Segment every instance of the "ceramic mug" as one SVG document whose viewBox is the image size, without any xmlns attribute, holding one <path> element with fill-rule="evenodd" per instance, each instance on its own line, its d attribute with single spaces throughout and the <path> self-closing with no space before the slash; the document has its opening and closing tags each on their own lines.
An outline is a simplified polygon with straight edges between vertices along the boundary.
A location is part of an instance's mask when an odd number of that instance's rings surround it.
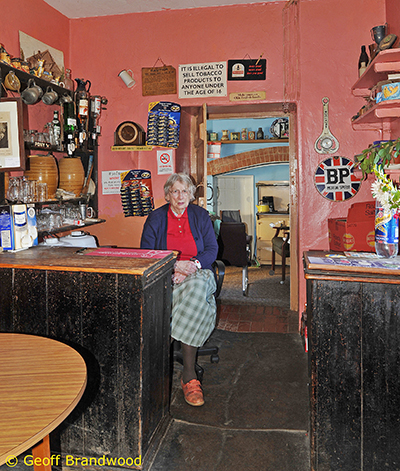
<svg viewBox="0 0 400 471">
<path fill-rule="evenodd" d="M 34 80 L 30 79 L 28 82 L 28 87 L 22 92 L 21 97 L 23 102 L 28 105 L 34 104 L 41 98 L 43 94 L 43 90 L 38 86 L 36 84 Z"/>
<path fill-rule="evenodd" d="M 53 90 L 51 86 L 48 86 L 46 90 L 46 93 L 43 95 L 42 100 L 46 105 L 50 105 L 54 104 L 57 100 L 58 99 L 58 95 L 56 91 Z"/>
<path fill-rule="evenodd" d="M 125 70 L 125 69 L 118 74 L 128 88 L 132 88 L 135 84 L 136 83 L 134 79 L 133 78 L 133 72 L 129 69 Z"/>
<path fill-rule="evenodd" d="M 73 100 L 70 95 L 66 94 L 63 94 L 60 99 L 60 103 L 63 104 L 68 103 L 72 103 L 73 101 Z"/>
</svg>

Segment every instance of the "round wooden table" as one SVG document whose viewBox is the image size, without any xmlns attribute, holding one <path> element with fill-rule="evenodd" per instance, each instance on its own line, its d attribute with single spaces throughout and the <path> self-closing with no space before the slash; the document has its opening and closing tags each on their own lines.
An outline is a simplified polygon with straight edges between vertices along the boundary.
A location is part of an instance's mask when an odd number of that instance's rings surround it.
<svg viewBox="0 0 400 471">
<path fill-rule="evenodd" d="M 18 455 L 32 447 L 33 458 L 39 457 L 34 471 L 51 469 L 50 456 L 49 434 L 65 419 L 78 403 L 86 387 L 87 375 L 85 362 L 79 353 L 72 348 L 60 342 L 47 338 L 30 335 L 9 333 L 0 333 L 0 465 L 17 460 Z"/>
</svg>

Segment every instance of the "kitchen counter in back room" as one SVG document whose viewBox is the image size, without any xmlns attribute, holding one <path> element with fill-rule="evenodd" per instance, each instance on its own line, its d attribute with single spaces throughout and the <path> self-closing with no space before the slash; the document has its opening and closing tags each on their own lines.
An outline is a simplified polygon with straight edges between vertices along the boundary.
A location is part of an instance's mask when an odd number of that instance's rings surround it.
<svg viewBox="0 0 400 471">
<path fill-rule="evenodd" d="M 79 457 L 98 458 L 105 456 L 117 458 L 122 466 L 141 468 L 152 451 L 169 419 L 170 369 L 170 344 L 169 329 L 171 306 L 171 276 L 176 256 L 174 252 L 99 248 L 82 250 L 75 247 L 50 248 L 41 246 L 14 253 L 0 253 L 0 331 L 33 334 L 57 339 L 74 347 L 85 359 L 88 371 L 88 388 L 76 409 L 51 436 L 52 450 Z"/>
<path fill-rule="evenodd" d="M 311 467 L 312 471 L 333 470 L 400 470 L 400 420 L 400 315 L 400 257 L 388 259 L 376 257 L 373 253 L 346 252 L 342 253 L 309 251 L 304 253 L 304 270 L 307 286 L 307 326 L 310 381 L 310 431 Z"/>
</svg>

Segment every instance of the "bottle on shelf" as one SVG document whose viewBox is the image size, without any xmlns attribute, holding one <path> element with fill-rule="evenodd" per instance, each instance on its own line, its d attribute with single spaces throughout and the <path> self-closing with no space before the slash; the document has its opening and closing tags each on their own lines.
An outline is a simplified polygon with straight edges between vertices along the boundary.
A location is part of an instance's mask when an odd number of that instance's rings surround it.
<svg viewBox="0 0 400 471">
<path fill-rule="evenodd" d="M 258 128 L 257 135 L 257 140 L 261 140 L 264 139 L 264 134 L 262 128 L 260 128 L 262 127 Z"/>
<path fill-rule="evenodd" d="M 68 156 L 72 156 L 75 150 L 75 135 L 77 126 L 76 125 L 75 106 L 74 102 L 70 101 L 72 102 L 67 102 L 63 104 L 64 130 L 64 141 L 66 148 Z"/>
<path fill-rule="evenodd" d="M 101 133 L 101 127 L 97 124 L 101 113 L 102 101 L 102 97 L 98 96 L 92 96 L 90 99 L 89 122 L 89 135 L 88 148 L 93 149 L 96 143 L 97 136 Z"/>
<path fill-rule="evenodd" d="M 52 123 L 52 127 L 54 143 L 57 149 L 61 149 L 61 124 L 59 118 L 59 113 L 58 111 L 54 111 L 54 113 Z"/>
<path fill-rule="evenodd" d="M 359 77 L 361 77 L 365 71 L 367 67 L 369 62 L 369 58 L 366 51 L 366 46 L 364 45 L 361 46 L 361 51 L 358 64 Z"/>
<path fill-rule="evenodd" d="M 88 127 L 89 107 L 89 92 L 91 84 L 89 80 L 85 82 L 84 80 L 78 78 L 74 80 L 77 82 L 77 88 L 75 92 L 76 116 L 78 131 L 78 136 L 79 146 L 82 147 L 87 138 Z M 85 88 L 88 83 L 88 89 Z"/>
<path fill-rule="evenodd" d="M 71 78 L 71 70 L 67 68 L 66 67 L 65 72 L 64 85 L 67 90 L 73 91 L 74 89 L 74 84 L 72 79 Z"/>
</svg>

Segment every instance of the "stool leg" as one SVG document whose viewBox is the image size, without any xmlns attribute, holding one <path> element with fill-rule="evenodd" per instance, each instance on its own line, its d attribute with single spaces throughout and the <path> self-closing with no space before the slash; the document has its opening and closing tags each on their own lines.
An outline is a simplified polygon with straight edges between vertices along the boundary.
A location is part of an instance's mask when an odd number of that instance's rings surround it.
<svg viewBox="0 0 400 471">
<path fill-rule="evenodd" d="M 282 257 L 282 282 L 286 281 L 285 280 L 285 275 L 286 261 L 286 257 L 283 252 Z"/>
</svg>

